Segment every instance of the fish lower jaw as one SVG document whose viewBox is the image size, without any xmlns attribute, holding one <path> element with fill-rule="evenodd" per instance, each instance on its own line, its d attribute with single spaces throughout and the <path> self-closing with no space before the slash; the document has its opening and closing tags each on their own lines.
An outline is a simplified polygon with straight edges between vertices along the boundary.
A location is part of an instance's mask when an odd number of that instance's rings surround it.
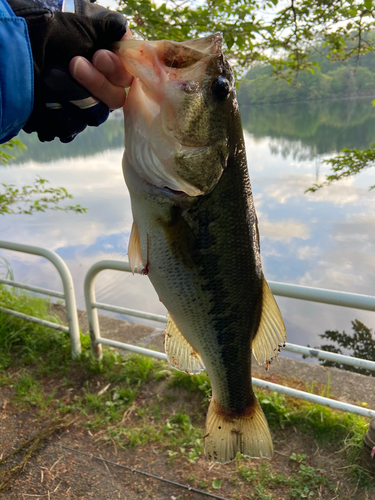
<svg viewBox="0 0 375 500">
<path fill-rule="evenodd" d="M 186 191 L 175 189 L 166 185 L 162 185 L 163 183 L 159 181 L 156 183 L 148 176 L 138 170 L 132 163 L 127 155 L 126 150 L 123 159 L 123 169 L 124 177 L 129 189 L 146 192 L 154 196 L 177 198 L 181 199 L 183 198 L 187 199 L 192 196 L 197 196 L 202 193 L 200 191 L 196 190 L 193 195 L 189 195 Z"/>
<path fill-rule="evenodd" d="M 202 191 L 189 184 L 185 182 L 181 182 L 180 188 L 175 187 L 174 183 L 170 183 L 166 180 L 165 183 L 161 181 L 155 184 L 149 179 L 143 179 L 146 181 L 152 186 L 152 189 L 156 190 L 160 193 L 164 193 L 166 195 L 180 196 L 187 197 L 195 197 L 204 194 Z"/>
<path fill-rule="evenodd" d="M 180 197 L 187 197 L 189 196 L 186 192 L 182 191 L 175 190 L 166 186 L 159 188 L 158 189 L 162 191 L 167 195 L 169 194 L 172 195 Z"/>
</svg>

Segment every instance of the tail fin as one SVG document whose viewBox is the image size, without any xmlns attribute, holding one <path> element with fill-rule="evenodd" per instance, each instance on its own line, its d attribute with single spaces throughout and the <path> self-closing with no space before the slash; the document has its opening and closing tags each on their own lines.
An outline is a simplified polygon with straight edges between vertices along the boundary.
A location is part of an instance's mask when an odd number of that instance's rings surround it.
<svg viewBox="0 0 375 500">
<path fill-rule="evenodd" d="M 253 458 L 270 458 L 273 454 L 273 447 L 272 440 L 266 419 L 255 395 L 254 404 L 249 410 L 245 416 L 231 419 L 225 417 L 218 404 L 213 399 L 209 407 L 206 422 L 205 453 L 209 460 L 219 463 L 226 463 L 234 459 L 238 452 Z"/>
</svg>

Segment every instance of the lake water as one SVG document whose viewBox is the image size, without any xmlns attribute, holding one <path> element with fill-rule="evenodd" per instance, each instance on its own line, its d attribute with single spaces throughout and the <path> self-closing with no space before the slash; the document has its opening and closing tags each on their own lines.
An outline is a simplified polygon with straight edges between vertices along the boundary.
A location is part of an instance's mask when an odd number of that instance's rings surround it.
<svg viewBox="0 0 375 500">
<path fill-rule="evenodd" d="M 369 99 L 250 107 L 241 107 L 250 173 L 261 238 L 261 253 L 265 276 L 270 280 L 371 295 L 375 295 L 375 190 L 370 192 L 368 187 L 375 184 L 375 169 L 370 169 L 358 176 L 323 189 L 314 194 L 304 194 L 305 190 L 329 171 L 321 162 L 345 147 L 365 148 L 375 141 L 375 111 Z M 121 162 L 123 150 L 123 126 L 121 118 L 114 117 L 98 129 L 88 129 L 69 145 L 59 143 L 40 144 L 35 137 L 22 134 L 20 138 L 28 147 L 27 152 L 19 153 L 11 165 L 0 167 L 0 181 L 19 186 L 30 183 L 38 176 L 48 179 L 53 187 L 63 186 L 75 196 L 73 202 L 88 208 L 87 215 L 59 212 L 49 212 L 27 216 L 4 216 L 0 218 L 0 239 L 45 247 L 54 250 L 65 260 L 73 276 L 79 309 L 84 308 L 83 281 L 88 268 L 95 262 L 106 258 L 125 260 L 132 221 L 129 196 L 122 177 Z M 277 297 L 286 324 L 289 342 L 316 346 L 320 345 L 319 335 L 330 329 L 351 331 L 351 320 L 358 319 L 373 328 L 374 313 Z M 105 270 L 96 279 L 96 293 L 99 301 L 161 314 L 166 312 L 146 277 Z M 10 261 L 16 280 L 62 291 L 57 271 L 43 258 L 0 250 L 0 255 Z"/>
</svg>

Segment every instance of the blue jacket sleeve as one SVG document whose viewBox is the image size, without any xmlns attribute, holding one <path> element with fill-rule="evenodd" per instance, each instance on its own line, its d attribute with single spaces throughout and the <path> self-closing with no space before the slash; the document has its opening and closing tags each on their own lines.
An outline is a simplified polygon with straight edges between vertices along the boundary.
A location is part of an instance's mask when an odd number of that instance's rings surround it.
<svg viewBox="0 0 375 500">
<path fill-rule="evenodd" d="M 5 0 L 0 0 L 0 114 L 0 144 L 5 142 L 15 136 L 26 123 L 31 113 L 33 106 L 33 61 L 27 26 L 25 20 L 15 15 Z"/>
</svg>

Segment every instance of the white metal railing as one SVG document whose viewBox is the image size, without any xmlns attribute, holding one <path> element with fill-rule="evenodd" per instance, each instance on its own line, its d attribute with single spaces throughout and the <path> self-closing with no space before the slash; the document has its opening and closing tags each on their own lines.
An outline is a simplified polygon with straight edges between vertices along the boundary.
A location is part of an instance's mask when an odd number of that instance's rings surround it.
<svg viewBox="0 0 375 500">
<path fill-rule="evenodd" d="M 346 307 L 371 311 L 375 311 L 375 296 L 363 295 L 316 288 L 277 282 L 269 281 L 270 288 L 274 295 L 302 300 Z M 375 371 L 375 361 L 370 361 L 312 348 L 286 343 L 285 350 L 291 352 L 321 359 L 331 361 Z"/>
<path fill-rule="evenodd" d="M 79 326 L 73 281 L 68 268 L 62 258 L 52 251 L 41 247 L 34 246 L 0 240 L 0 248 L 20 252 L 41 256 L 47 259 L 52 263 L 59 273 L 63 284 L 64 293 L 59 292 L 11 280 L 0 278 L 0 282 L 9 285 L 60 298 L 65 300 L 68 319 L 68 327 L 52 322 L 48 321 L 5 308 L 0 306 L 0 311 L 29 321 L 61 331 L 68 332 L 70 336 L 72 358 L 75 359 L 79 357 L 81 353 L 81 348 Z"/>
<path fill-rule="evenodd" d="M 40 324 L 62 331 L 68 331 L 70 335 L 72 357 L 77 358 L 80 354 L 81 350 L 78 321 L 73 282 L 69 271 L 65 263 L 55 252 L 39 247 L 8 242 L 0 240 L 0 248 L 28 253 L 45 257 L 53 264 L 60 274 L 63 283 L 64 293 L 10 280 L 0 278 L 1 283 L 65 299 L 68 318 L 69 327 L 50 322 L 1 307 L 0 311 Z M 94 286 L 94 280 L 99 272 L 108 269 L 131 272 L 128 262 L 106 260 L 95 263 L 86 274 L 84 286 L 85 297 L 91 340 L 92 351 L 94 356 L 100 358 L 102 354 L 102 344 L 127 350 L 160 359 L 165 360 L 167 356 L 163 353 L 101 337 L 97 309 L 107 310 L 127 315 L 160 322 L 166 325 L 167 319 L 163 316 L 103 303 L 96 302 Z M 375 297 L 312 288 L 273 282 L 269 282 L 271 289 L 275 295 L 373 311 L 375 311 Z M 342 410 L 372 418 L 375 418 L 375 411 L 326 398 L 262 380 L 253 378 L 253 385 Z M 375 362 L 337 354 L 287 343 L 285 349 L 288 351 L 359 367 L 375 371 Z"/>
<path fill-rule="evenodd" d="M 138 349 L 138 347 L 127 344 L 120 343 L 121 345 L 110 339 L 105 339 L 101 337 L 100 332 L 97 309 L 101 309 L 150 320 L 167 323 L 167 319 L 163 316 L 130 309 L 96 302 L 94 285 L 94 281 L 98 273 L 104 270 L 116 270 L 120 271 L 131 272 L 131 270 L 128 262 L 113 260 L 104 260 L 96 263 L 91 266 L 86 275 L 84 282 L 84 291 L 87 315 L 91 340 L 91 344 L 92 352 L 95 357 L 100 358 L 102 354 L 101 344 L 117 347 L 121 347 L 125 349 L 135 351 L 131 347 Z"/>
<path fill-rule="evenodd" d="M 90 268 L 85 277 L 84 288 L 87 313 L 90 331 L 92 351 L 94 356 L 100 358 L 102 354 L 102 344 L 127 350 L 159 359 L 166 360 L 167 356 L 163 353 L 101 337 L 97 309 L 101 309 L 160 322 L 166 324 L 168 320 L 163 316 L 97 302 L 95 296 L 94 281 L 99 272 L 108 269 L 126 272 L 132 272 L 128 262 L 112 260 L 105 260 L 96 263 Z M 313 288 L 274 282 L 269 282 L 270 288 L 275 295 L 360 309 L 375 311 L 375 297 Z M 262 380 L 254 378 L 252 380 L 254 386 L 272 390 L 301 399 L 371 418 L 375 418 L 375 410 L 365 408 L 319 396 Z M 319 358 L 334 361 L 375 371 L 375 362 L 287 343 L 285 350 Z"/>
<path fill-rule="evenodd" d="M 346 307 L 371 311 L 375 311 L 375 297 L 371 296 L 337 291 L 290 284 L 278 282 L 268 281 L 270 287 L 274 295 L 282 296 L 297 299 L 322 303 Z"/>
</svg>

